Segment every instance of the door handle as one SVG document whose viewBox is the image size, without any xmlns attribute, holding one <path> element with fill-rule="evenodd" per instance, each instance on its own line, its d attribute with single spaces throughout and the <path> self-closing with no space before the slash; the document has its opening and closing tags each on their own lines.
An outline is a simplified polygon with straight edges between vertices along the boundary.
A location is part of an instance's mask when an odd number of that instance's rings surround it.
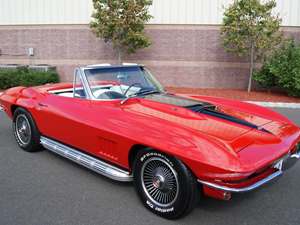
<svg viewBox="0 0 300 225">
<path fill-rule="evenodd" d="M 38 106 L 43 107 L 48 107 L 48 105 L 42 103 L 38 103 Z"/>
</svg>

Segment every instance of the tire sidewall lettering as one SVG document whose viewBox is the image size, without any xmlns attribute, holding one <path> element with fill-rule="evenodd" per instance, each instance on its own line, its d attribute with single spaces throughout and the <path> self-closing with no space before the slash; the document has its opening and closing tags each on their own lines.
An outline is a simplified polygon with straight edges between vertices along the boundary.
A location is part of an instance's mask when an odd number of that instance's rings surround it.
<svg viewBox="0 0 300 225">
<path fill-rule="evenodd" d="M 153 202 L 149 199 L 145 199 L 145 202 L 147 206 L 153 210 L 154 210 L 160 213 L 170 213 L 174 211 L 174 206 L 173 206 L 166 208 L 158 206 Z M 169 165 L 173 167 L 174 169 L 174 165 L 172 161 L 162 154 L 158 152 L 147 152 L 147 153 L 143 155 L 140 159 L 141 164 L 142 163 L 146 161 L 148 159 L 152 157 L 158 157 L 163 159 L 169 163 Z"/>
<path fill-rule="evenodd" d="M 157 152 L 149 152 L 147 153 L 140 158 L 140 160 L 142 163 L 146 160 L 151 157 L 159 157 L 167 161 L 170 165 L 170 166 L 174 167 L 174 164 L 165 156 Z"/>
<path fill-rule="evenodd" d="M 154 206 L 156 205 L 148 200 L 146 200 L 146 203 L 150 208 L 155 210 L 161 213 L 166 213 L 174 211 L 174 207 L 168 208 L 161 208 L 157 206 Z"/>
</svg>

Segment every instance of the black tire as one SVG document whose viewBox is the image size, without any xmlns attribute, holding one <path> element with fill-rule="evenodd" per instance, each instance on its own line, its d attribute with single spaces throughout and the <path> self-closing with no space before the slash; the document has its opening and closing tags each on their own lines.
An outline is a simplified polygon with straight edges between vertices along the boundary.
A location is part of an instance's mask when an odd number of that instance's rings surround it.
<svg viewBox="0 0 300 225">
<path fill-rule="evenodd" d="M 140 198 L 143 203 L 149 210 L 158 215 L 167 219 L 177 219 L 186 215 L 194 208 L 200 198 L 200 189 L 195 178 L 188 168 L 179 160 L 177 159 L 155 151 L 145 149 L 139 152 L 135 158 L 133 170 L 135 187 Z"/>
<path fill-rule="evenodd" d="M 40 134 L 38 129 L 31 114 L 26 110 L 22 108 L 17 108 L 14 113 L 13 120 L 13 130 L 15 138 L 20 148 L 21 148 L 25 151 L 30 152 L 36 152 L 42 150 L 42 148 L 40 144 Z"/>
</svg>

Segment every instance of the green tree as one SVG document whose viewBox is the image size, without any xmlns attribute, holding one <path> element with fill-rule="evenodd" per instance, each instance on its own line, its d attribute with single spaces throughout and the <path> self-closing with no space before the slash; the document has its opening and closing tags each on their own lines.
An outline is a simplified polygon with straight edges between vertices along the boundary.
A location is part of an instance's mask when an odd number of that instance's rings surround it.
<svg viewBox="0 0 300 225">
<path fill-rule="evenodd" d="M 274 15 L 273 10 L 276 6 L 275 0 L 264 1 L 264 3 L 260 0 L 235 0 L 225 11 L 221 31 L 221 35 L 223 39 L 223 44 L 226 51 L 238 54 L 239 56 L 248 57 L 250 62 L 250 68 L 248 88 L 249 93 L 251 90 L 253 73 L 256 61 L 263 58 L 273 49 L 281 43 L 282 33 L 279 31 L 281 22 L 279 15 Z"/>
<path fill-rule="evenodd" d="M 94 10 L 90 26 L 94 33 L 105 41 L 111 43 L 117 54 L 119 63 L 122 63 L 122 57 L 125 53 L 130 54 L 136 52 L 136 50 L 147 47 L 151 45 L 151 40 L 144 34 L 145 23 L 153 17 L 149 14 L 148 7 L 152 4 L 152 0 L 93 0 Z"/>
</svg>

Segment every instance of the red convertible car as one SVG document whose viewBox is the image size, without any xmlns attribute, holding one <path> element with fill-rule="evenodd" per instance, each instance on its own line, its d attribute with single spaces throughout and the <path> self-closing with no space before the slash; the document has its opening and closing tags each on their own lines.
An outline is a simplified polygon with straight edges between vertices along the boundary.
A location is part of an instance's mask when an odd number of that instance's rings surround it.
<svg viewBox="0 0 300 225">
<path fill-rule="evenodd" d="M 10 89 L 0 95 L 0 105 L 13 122 L 14 135 L 20 147 L 26 151 L 33 152 L 40 150 L 42 146 L 47 149 L 114 180 L 126 182 L 133 181 L 139 196 L 146 207 L 156 214 L 169 219 L 179 218 L 191 211 L 202 195 L 229 201 L 232 193 L 251 191 L 278 177 L 300 158 L 300 129 L 292 122 L 283 116 L 266 108 L 242 102 L 214 97 L 190 95 L 179 95 L 166 92 L 157 80 L 141 65 L 96 65 L 83 67 L 76 69 L 73 83 L 64 83 L 34 87 L 18 87 Z"/>
</svg>

